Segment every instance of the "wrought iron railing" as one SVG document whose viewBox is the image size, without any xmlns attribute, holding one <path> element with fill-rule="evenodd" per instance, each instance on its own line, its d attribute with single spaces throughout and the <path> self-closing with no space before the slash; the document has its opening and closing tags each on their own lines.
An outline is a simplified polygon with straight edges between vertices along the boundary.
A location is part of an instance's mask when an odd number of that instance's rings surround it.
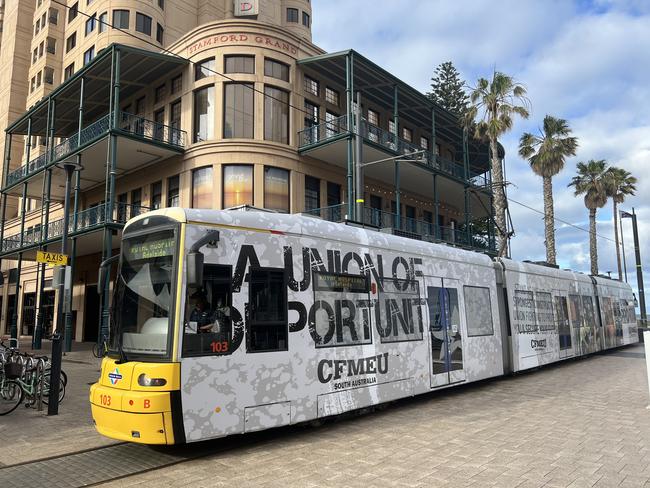
<svg viewBox="0 0 650 488">
<path fill-rule="evenodd" d="M 24 232 L 22 242 L 20 234 L 16 234 L 3 239 L 1 248 L 2 253 L 28 247 L 62 237 L 65 220 L 61 218 L 49 222 L 42 236 L 40 224 L 29 228 Z M 103 226 L 106 221 L 106 204 L 100 204 L 77 212 L 76 227 L 74 216 L 69 217 L 68 230 L 70 235 Z M 151 208 L 121 203 L 113 204 L 112 221 L 116 223 L 123 224 L 130 219 L 145 212 Z"/>
<path fill-rule="evenodd" d="M 443 226 L 409 217 L 364 206 L 362 219 L 355 219 L 364 224 L 373 226 L 383 230 L 390 230 L 392 233 L 407 237 L 434 242 L 443 242 L 458 246 L 484 251 L 494 252 L 496 248 L 495 241 L 493 237 L 484 232 L 472 231 L 468 234 L 465 230 L 457 227 Z M 341 222 L 348 218 L 348 211 L 347 204 L 341 204 L 311 210 L 305 212 L 328 221 Z"/>
<path fill-rule="evenodd" d="M 316 143 L 325 142 L 341 134 L 348 132 L 348 124 L 347 115 L 343 115 L 324 122 L 320 124 L 313 125 L 304 129 L 298 133 L 299 147 L 309 146 Z"/>
<path fill-rule="evenodd" d="M 464 164 L 444 158 L 414 143 L 407 141 L 388 131 L 370 123 L 366 119 L 362 119 L 360 134 L 364 139 L 394 152 L 406 155 L 414 153 L 419 153 L 413 158 L 426 165 L 465 181 L 466 177 Z M 347 114 L 334 119 L 306 128 L 299 132 L 299 148 L 303 149 L 314 144 L 327 142 L 340 134 L 349 132 L 348 127 Z M 485 187 L 489 186 L 490 176 L 484 169 L 470 166 L 468 180 L 473 186 Z"/>
<path fill-rule="evenodd" d="M 148 120 L 142 117 L 124 112 L 120 112 L 118 127 L 120 131 L 139 136 L 147 140 L 165 144 L 180 148 L 185 146 L 186 135 L 185 131 Z M 108 114 L 81 129 L 81 137 L 77 132 L 54 146 L 52 162 L 55 162 L 69 155 L 81 147 L 106 135 L 110 128 L 111 116 Z M 44 153 L 22 166 L 7 174 L 6 186 L 10 186 L 24 178 L 44 168 L 47 164 L 48 156 Z"/>
</svg>

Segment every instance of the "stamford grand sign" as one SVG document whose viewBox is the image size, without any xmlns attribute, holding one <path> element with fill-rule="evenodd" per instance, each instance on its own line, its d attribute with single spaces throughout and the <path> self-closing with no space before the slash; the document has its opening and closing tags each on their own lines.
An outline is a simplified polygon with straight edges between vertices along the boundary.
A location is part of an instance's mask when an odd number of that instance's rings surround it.
<svg viewBox="0 0 650 488">
<path fill-rule="evenodd" d="M 272 48 L 297 57 L 298 51 L 297 47 L 292 44 L 272 36 L 264 35 L 241 33 L 230 34 L 223 34 L 215 35 L 203 38 L 196 42 L 188 46 L 188 55 L 192 55 L 196 53 L 209 48 L 240 44 L 245 45 L 257 45 L 261 47 Z"/>
</svg>

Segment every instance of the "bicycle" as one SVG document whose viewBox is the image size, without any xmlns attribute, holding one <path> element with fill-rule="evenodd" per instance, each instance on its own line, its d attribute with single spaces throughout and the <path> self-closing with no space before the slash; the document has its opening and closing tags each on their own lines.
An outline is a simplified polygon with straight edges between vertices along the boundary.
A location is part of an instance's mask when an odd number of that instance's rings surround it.
<svg viewBox="0 0 650 488">
<path fill-rule="evenodd" d="M 100 341 L 95 342 L 92 347 L 92 353 L 94 357 L 102 359 L 107 354 L 108 350 L 108 341 L 105 337 Z"/>
</svg>

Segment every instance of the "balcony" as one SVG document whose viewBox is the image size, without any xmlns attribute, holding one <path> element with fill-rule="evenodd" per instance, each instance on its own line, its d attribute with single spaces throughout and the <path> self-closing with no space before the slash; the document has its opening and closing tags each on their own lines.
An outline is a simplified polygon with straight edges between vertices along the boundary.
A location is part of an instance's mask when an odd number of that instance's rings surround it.
<svg viewBox="0 0 650 488">
<path fill-rule="evenodd" d="M 54 147 L 52 160 L 48 163 L 46 154 L 42 154 L 8 174 L 6 179 L 5 188 L 9 188 L 37 173 L 45 168 L 65 159 L 90 146 L 106 137 L 110 131 L 110 114 L 107 114 L 81 130 L 81 134 L 76 133 L 62 141 Z M 118 124 L 115 130 L 117 134 L 135 138 L 143 142 L 157 144 L 178 151 L 182 151 L 186 143 L 186 132 L 182 130 L 152 121 L 139 116 L 120 111 Z"/>
<path fill-rule="evenodd" d="M 38 245 L 59 241 L 63 234 L 64 218 L 48 222 L 46 232 L 42 233 L 40 224 L 26 229 L 22 241 L 20 233 L 12 235 L 3 239 L 0 250 L 3 255 L 34 247 Z M 100 204 L 78 212 L 76 226 L 73 217 L 69 218 L 68 231 L 70 237 L 77 237 L 98 230 L 103 229 L 106 222 L 106 204 Z M 113 207 L 111 224 L 121 227 L 130 219 L 152 209 L 147 207 L 116 203 Z"/>
<path fill-rule="evenodd" d="M 470 223 L 470 233 L 463 229 L 437 225 L 431 222 L 423 221 L 368 207 L 364 207 L 363 216 L 359 223 L 373 227 L 383 232 L 424 241 L 444 243 L 458 247 L 491 254 L 496 253 L 496 242 L 493 236 L 489 235 L 486 229 L 479 229 L 480 225 Z M 341 204 L 312 210 L 307 213 L 331 222 L 345 222 L 347 218 L 347 204 Z"/>
<path fill-rule="evenodd" d="M 420 164 L 461 181 L 465 181 L 465 169 L 462 163 L 443 158 L 418 145 L 400 138 L 388 131 L 372 124 L 368 123 L 366 119 L 362 119 L 360 134 L 368 148 L 364 148 L 364 162 L 385 158 L 386 154 L 395 155 L 402 154 L 406 156 L 419 151 L 424 151 L 413 158 Z M 314 152 L 316 157 L 326 160 L 333 158 L 338 159 L 339 164 L 347 159 L 347 155 L 343 158 L 343 142 L 338 143 L 339 148 L 319 149 L 342 140 L 352 133 L 348 128 L 347 114 L 305 129 L 298 133 L 299 151 L 307 151 Z M 480 167 L 476 167 L 470 164 L 467 181 L 473 186 L 479 188 L 488 188 L 491 182 L 490 172 Z M 367 159 L 366 153 L 372 156 Z M 380 155 L 376 150 L 382 151 Z"/>
</svg>

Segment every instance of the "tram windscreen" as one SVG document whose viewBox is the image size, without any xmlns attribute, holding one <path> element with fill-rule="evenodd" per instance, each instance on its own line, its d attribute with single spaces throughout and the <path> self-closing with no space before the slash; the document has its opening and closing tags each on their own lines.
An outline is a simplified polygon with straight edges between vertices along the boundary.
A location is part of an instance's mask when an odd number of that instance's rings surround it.
<svg viewBox="0 0 650 488">
<path fill-rule="evenodd" d="M 172 306 L 172 281 L 174 266 L 174 255 L 176 251 L 176 238 L 173 230 L 166 230 L 137 236 L 124 238 L 122 245 L 121 265 L 117 276 L 111 327 L 111 349 L 116 352 L 121 345 L 123 353 L 130 357 L 134 355 L 161 356 L 169 356 L 169 340 Z"/>
</svg>

